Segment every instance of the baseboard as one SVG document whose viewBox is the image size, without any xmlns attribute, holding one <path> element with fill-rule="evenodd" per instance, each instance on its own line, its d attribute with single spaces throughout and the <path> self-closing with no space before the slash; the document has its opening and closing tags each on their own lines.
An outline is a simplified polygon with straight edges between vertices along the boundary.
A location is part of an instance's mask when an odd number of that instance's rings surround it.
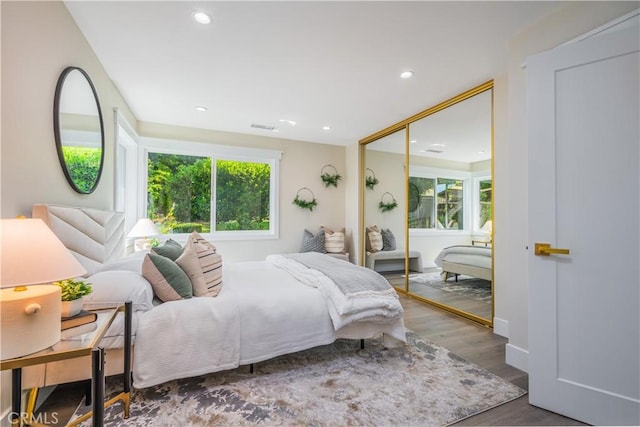
<svg viewBox="0 0 640 427">
<path fill-rule="evenodd" d="M 509 365 L 528 373 L 528 350 L 525 350 L 511 344 L 506 344 L 505 362 Z"/>
<path fill-rule="evenodd" d="M 496 317 L 494 317 L 493 322 L 493 333 L 506 338 L 509 338 L 509 322 L 506 320 Z"/>
</svg>

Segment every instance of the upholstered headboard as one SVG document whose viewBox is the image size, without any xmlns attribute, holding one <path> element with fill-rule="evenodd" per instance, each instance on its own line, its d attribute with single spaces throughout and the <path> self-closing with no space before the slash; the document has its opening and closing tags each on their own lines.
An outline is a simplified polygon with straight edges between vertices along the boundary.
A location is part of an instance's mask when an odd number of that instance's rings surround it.
<svg viewBox="0 0 640 427">
<path fill-rule="evenodd" d="M 124 214 L 120 212 L 108 211 L 89 208 L 81 208 L 41 204 L 33 205 L 32 218 L 39 218 L 43 220 L 86 269 L 88 274 L 92 274 L 106 263 L 121 258 L 124 254 L 125 245 L 124 224 Z"/>
</svg>

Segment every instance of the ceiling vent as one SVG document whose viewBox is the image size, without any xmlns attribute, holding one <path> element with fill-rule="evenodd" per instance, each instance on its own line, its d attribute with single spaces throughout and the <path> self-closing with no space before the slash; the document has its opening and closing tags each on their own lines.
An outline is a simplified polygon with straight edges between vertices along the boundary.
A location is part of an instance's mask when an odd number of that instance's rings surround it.
<svg viewBox="0 0 640 427">
<path fill-rule="evenodd" d="M 425 152 L 426 152 L 434 153 L 439 154 L 444 152 L 442 150 L 432 149 L 426 149 Z"/>
<path fill-rule="evenodd" d="M 265 125 L 261 124 L 252 123 L 250 127 L 265 130 L 272 131 L 276 129 L 276 126 Z"/>
</svg>

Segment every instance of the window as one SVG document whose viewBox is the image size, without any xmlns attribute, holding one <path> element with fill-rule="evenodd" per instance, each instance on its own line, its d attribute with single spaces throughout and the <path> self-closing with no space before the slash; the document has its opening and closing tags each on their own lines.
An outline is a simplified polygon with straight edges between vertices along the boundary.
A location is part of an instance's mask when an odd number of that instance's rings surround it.
<svg viewBox="0 0 640 427">
<path fill-rule="evenodd" d="M 116 151 L 115 186 L 115 210 L 121 212 L 125 212 L 125 229 L 127 233 L 134 225 L 140 217 L 138 214 L 139 209 L 138 196 L 137 164 L 138 148 L 138 136 L 131 126 L 118 110 L 116 112 L 116 138 L 117 142 Z"/>
<path fill-rule="evenodd" d="M 196 232 L 216 234 L 216 238 L 246 238 L 277 237 L 277 181 L 279 153 L 267 150 L 245 149 L 193 143 L 180 143 L 184 148 L 178 151 L 152 140 L 147 149 L 146 188 L 147 214 L 159 227 L 164 234 L 175 234 Z"/>
<path fill-rule="evenodd" d="M 464 230 L 464 180 L 455 178 L 443 178 L 439 177 L 433 178 L 410 176 L 409 181 L 409 228 L 420 229 Z"/>
<path fill-rule="evenodd" d="M 485 231 L 489 231 L 490 223 L 488 225 L 486 221 L 490 221 L 492 217 L 492 179 L 488 177 L 486 178 L 479 178 L 477 181 L 477 210 L 478 214 L 477 223 L 477 229 Z"/>
</svg>

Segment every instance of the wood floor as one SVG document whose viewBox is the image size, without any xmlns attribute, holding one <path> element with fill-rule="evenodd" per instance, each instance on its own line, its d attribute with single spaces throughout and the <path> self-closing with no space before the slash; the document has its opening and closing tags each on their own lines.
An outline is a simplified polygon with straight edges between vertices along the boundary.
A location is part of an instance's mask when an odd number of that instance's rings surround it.
<svg viewBox="0 0 640 427">
<path fill-rule="evenodd" d="M 505 350 L 506 338 L 493 334 L 493 330 L 457 316 L 401 295 L 401 301 L 405 311 L 405 326 L 409 329 L 433 342 L 442 346 L 462 357 L 526 390 L 528 389 L 528 377 L 526 373 L 510 366 L 505 363 Z M 455 424 L 468 426 L 535 425 L 557 426 L 586 425 L 575 420 L 529 405 L 528 394 L 518 399 Z"/>
<path fill-rule="evenodd" d="M 400 296 L 405 312 L 405 325 L 409 329 L 433 342 L 446 348 L 464 358 L 526 390 L 528 386 L 528 378 L 527 374 L 506 364 L 504 360 L 506 339 L 494 334 L 491 329 L 415 300 L 405 296 Z M 477 425 L 488 426 L 525 426 L 529 425 L 550 426 L 586 425 L 575 420 L 529 405 L 527 395 L 518 399 L 455 424 L 467 426 Z M 64 425 L 83 396 L 84 389 L 76 384 L 69 384 L 58 388 L 44 403 L 38 412 L 49 413 L 56 410 L 60 415 L 59 425 Z"/>
</svg>

